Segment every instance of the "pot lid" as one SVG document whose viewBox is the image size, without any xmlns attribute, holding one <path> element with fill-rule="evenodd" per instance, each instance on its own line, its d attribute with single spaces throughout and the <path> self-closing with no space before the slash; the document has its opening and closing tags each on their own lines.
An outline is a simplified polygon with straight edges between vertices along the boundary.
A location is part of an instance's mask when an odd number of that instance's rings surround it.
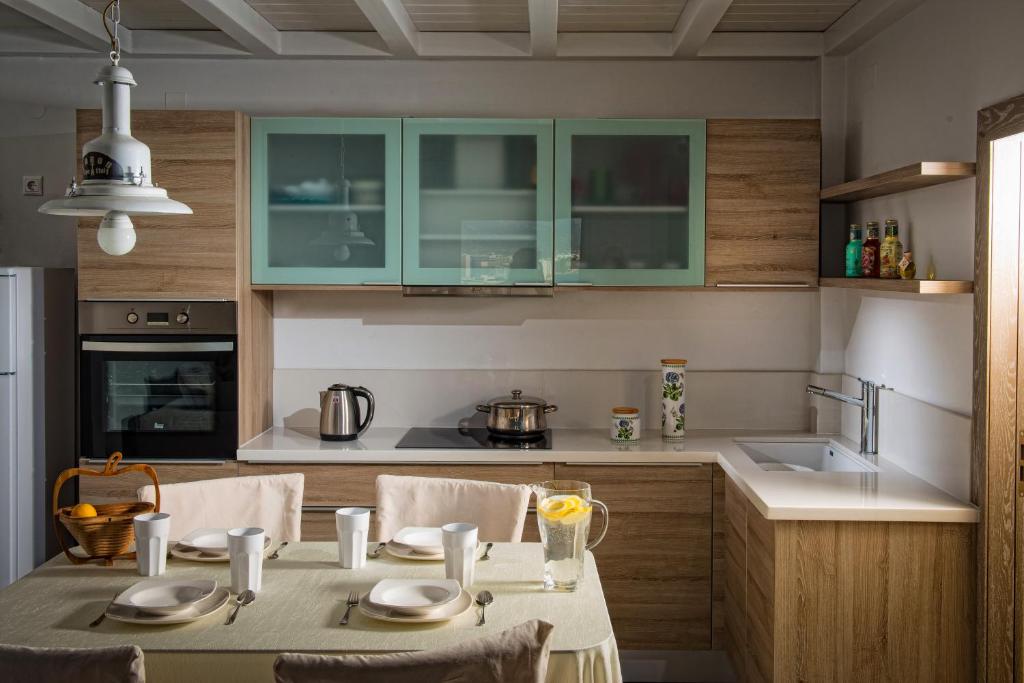
<svg viewBox="0 0 1024 683">
<path fill-rule="evenodd" d="M 548 405 L 547 401 L 538 397 L 524 396 L 520 389 L 511 390 L 511 394 L 494 398 L 488 401 L 489 406 L 497 408 L 514 408 L 533 407 L 542 408 Z"/>
</svg>

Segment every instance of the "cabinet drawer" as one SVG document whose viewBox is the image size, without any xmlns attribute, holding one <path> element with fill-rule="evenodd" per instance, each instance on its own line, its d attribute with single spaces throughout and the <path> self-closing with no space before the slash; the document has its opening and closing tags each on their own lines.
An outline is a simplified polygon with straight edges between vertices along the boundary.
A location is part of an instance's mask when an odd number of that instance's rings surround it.
<svg viewBox="0 0 1024 683">
<path fill-rule="evenodd" d="M 95 503 L 120 502 L 137 500 L 137 488 L 153 483 L 143 472 L 131 472 L 113 477 L 99 477 L 85 476 L 77 477 L 80 501 Z M 214 462 L 210 463 L 162 464 L 158 461 L 149 463 L 155 470 L 161 485 L 205 480 L 237 476 L 238 463 L 234 461 Z M 102 470 L 103 464 L 97 461 L 89 461 L 82 459 L 79 466 L 95 470 Z"/>
<path fill-rule="evenodd" d="M 706 513 L 710 525 L 710 509 L 712 464 L 702 464 L 671 466 L 659 466 L 577 465 L 569 463 L 555 465 L 556 479 L 567 479 L 584 481 L 590 484 L 593 496 L 606 504 L 613 515 L 625 512 Z"/>
</svg>

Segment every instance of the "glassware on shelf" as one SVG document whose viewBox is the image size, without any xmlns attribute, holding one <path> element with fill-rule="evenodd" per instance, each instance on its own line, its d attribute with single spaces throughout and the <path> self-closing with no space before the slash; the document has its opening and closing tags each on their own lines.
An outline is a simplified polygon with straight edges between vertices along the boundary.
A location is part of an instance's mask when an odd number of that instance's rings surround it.
<svg viewBox="0 0 1024 683">
<path fill-rule="evenodd" d="M 903 257 L 903 246 L 898 237 L 899 228 L 897 219 L 886 219 L 885 224 L 885 238 L 880 248 L 880 254 L 879 277 L 889 279 L 899 279 L 899 264 Z"/>
<path fill-rule="evenodd" d="M 867 231 L 867 239 L 863 242 L 862 249 L 862 277 L 876 278 L 879 277 L 880 258 L 880 252 L 879 229 L 877 221 L 869 221 L 866 223 Z"/>
<path fill-rule="evenodd" d="M 845 277 L 861 277 L 862 271 L 862 253 L 863 249 L 862 230 L 860 224 L 855 223 L 850 225 L 850 238 L 845 250 Z"/>
</svg>

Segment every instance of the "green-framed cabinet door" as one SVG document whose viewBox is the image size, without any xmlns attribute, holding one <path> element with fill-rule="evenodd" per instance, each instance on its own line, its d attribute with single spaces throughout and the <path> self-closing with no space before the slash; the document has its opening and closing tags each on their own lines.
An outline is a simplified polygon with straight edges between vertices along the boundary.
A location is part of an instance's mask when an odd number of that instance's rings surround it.
<svg viewBox="0 0 1024 683">
<path fill-rule="evenodd" d="M 631 286 L 704 286 L 706 126 L 705 120 L 608 120 L 556 120 L 555 158 L 556 285 Z"/>
<path fill-rule="evenodd" d="M 401 119 L 297 118 L 253 118 L 251 129 L 251 240 L 252 280 L 254 284 L 399 284 L 401 279 Z"/>
<path fill-rule="evenodd" d="M 405 119 L 403 139 L 403 281 L 404 285 L 496 286 L 553 284 L 553 121 L 547 120 L 437 119 Z"/>
</svg>

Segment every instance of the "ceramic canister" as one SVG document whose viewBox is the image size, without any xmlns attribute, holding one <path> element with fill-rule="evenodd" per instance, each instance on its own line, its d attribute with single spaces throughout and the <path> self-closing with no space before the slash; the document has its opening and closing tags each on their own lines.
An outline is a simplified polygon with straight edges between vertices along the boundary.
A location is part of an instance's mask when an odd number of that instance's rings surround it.
<svg viewBox="0 0 1024 683">
<path fill-rule="evenodd" d="M 683 359 L 662 359 L 661 385 L 662 393 L 662 434 L 664 439 L 682 439 L 685 435 L 685 369 L 687 361 Z"/>
<path fill-rule="evenodd" d="M 611 412 L 611 421 L 610 436 L 613 441 L 623 441 L 630 442 L 639 440 L 641 435 L 640 414 L 639 408 L 631 407 L 621 406 L 619 407 L 614 407 Z"/>
</svg>

